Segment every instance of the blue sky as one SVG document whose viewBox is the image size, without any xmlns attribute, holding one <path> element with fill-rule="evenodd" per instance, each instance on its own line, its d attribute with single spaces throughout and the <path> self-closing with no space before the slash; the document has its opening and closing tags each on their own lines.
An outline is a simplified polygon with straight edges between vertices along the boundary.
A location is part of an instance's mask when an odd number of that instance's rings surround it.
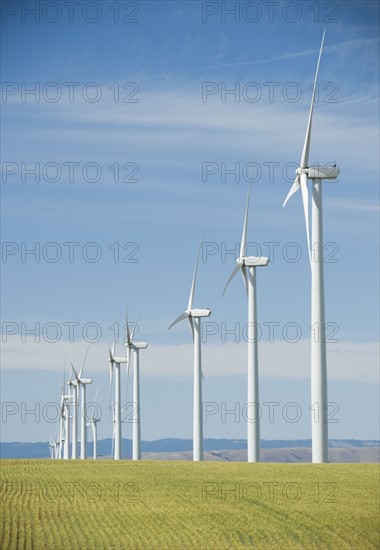
<svg viewBox="0 0 380 550">
<path fill-rule="evenodd" d="M 324 27 L 327 35 L 319 73 L 319 95 L 315 108 L 310 163 L 338 162 L 341 170 L 339 181 L 324 183 L 324 228 L 327 258 L 325 266 L 326 316 L 336 341 L 328 344 L 329 399 L 338 405 L 337 421 L 330 426 L 331 438 L 378 438 L 378 219 L 378 110 L 378 2 L 279 2 L 271 16 L 265 3 L 227 2 L 224 7 L 237 6 L 236 14 L 223 14 L 223 2 L 83 2 L 71 13 L 54 2 L 35 2 L 36 13 L 25 13 L 25 2 L 2 2 L 2 34 L 2 401 L 17 403 L 18 412 L 2 419 L 2 440 L 47 440 L 52 427 L 44 418 L 22 417 L 22 408 L 59 400 L 64 357 L 79 364 L 91 339 L 87 372 L 94 380 L 89 399 L 99 386 L 99 401 L 105 412 L 98 436 L 109 437 L 107 347 L 113 338 L 115 323 L 123 324 L 127 302 L 131 321 L 140 313 L 138 337 L 149 342 L 149 349 L 141 354 L 142 438 L 192 437 L 192 348 L 190 331 L 184 322 L 168 332 L 167 327 L 186 306 L 196 253 L 203 230 L 205 239 L 194 305 L 213 309 L 204 336 L 204 401 L 216 403 L 218 412 L 205 423 L 205 437 L 245 437 L 245 422 L 223 422 L 222 409 L 245 404 L 246 392 L 246 301 L 241 280 L 234 280 L 223 299 L 221 293 L 234 264 L 234 251 L 240 241 L 249 174 L 254 170 L 249 229 L 250 253 L 272 254 L 270 266 L 258 272 L 258 315 L 262 334 L 260 342 L 261 403 L 280 402 L 279 410 L 296 401 L 303 412 L 299 423 L 286 422 L 281 415 L 271 423 L 263 411 L 262 438 L 310 438 L 310 357 L 310 271 L 307 260 L 301 197 L 297 195 L 282 209 L 302 148 L 318 51 Z M 24 171 L 36 165 L 40 181 Z M 131 424 L 125 423 L 123 437 L 131 437 Z M 224 169 L 238 168 L 236 174 L 223 174 Z M 35 327 L 39 338 L 24 331 Z M 235 327 L 237 335 L 224 335 Z M 24 252 L 36 248 L 36 255 Z"/>
</svg>

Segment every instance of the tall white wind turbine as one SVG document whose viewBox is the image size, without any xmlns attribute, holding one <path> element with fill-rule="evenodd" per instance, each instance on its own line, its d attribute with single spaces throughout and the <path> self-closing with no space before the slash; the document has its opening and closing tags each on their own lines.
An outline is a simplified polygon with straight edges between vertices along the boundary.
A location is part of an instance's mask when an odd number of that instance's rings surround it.
<svg viewBox="0 0 380 550">
<path fill-rule="evenodd" d="M 325 332 L 324 272 L 323 245 L 322 189 L 322 180 L 329 179 L 336 179 L 340 169 L 336 166 L 324 166 L 314 165 L 309 167 L 309 156 L 312 122 L 319 66 L 325 37 L 324 31 L 318 58 L 306 134 L 299 167 L 296 171 L 296 178 L 284 202 L 284 206 L 292 195 L 301 187 L 301 191 L 306 228 L 307 243 L 311 267 L 311 322 L 314 335 L 311 340 L 311 398 L 312 420 L 312 462 L 317 463 L 323 463 L 328 461 L 328 427 L 326 418 L 328 405 L 327 398 L 327 370 Z M 310 250 L 308 189 L 307 182 L 309 178 L 312 182 L 312 239 L 313 245 Z M 310 253 L 312 248 L 313 254 Z"/>
<path fill-rule="evenodd" d="M 93 406 L 92 414 L 90 420 L 87 427 L 91 427 L 93 436 L 93 459 L 96 460 L 97 458 L 97 424 L 100 420 L 100 418 L 99 417 L 95 417 L 95 406 L 97 405 L 97 401 L 98 389 L 96 392 L 95 400 Z"/>
<path fill-rule="evenodd" d="M 72 369 L 75 377 L 77 386 L 81 387 L 81 438 L 80 459 L 87 459 L 87 426 L 86 417 L 87 413 L 86 396 L 86 386 L 92 383 L 92 379 L 87 379 L 83 377 L 83 372 L 86 359 L 88 351 L 87 349 L 83 363 L 80 371 L 78 375 L 72 363 L 71 364 Z"/>
<path fill-rule="evenodd" d="M 251 186 L 249 186 L 245 214 L 241 244 L 239 256 L 236 261 L 236 265 L 224 288 L 223 293 L 224 294 L 230 282 L 237 273 L 241 271 L 248 296 L 248 328 L 247 332 L 248 346 L 248 371 L 247 394 L 247 440 L 248 462 L 260 462 L 260 423 L 259 400 L 259 375 L 258 352 L 257 316 L 256 275 L 256 268 L 268 265 L 269 259 L 265 257 L 246 256 L 248 216 Z"/>
<path fill-rule="evenodd" d="M 212 311 L 208 308 L 204 309 L 193 308 L 193 301 L 195 289 L 199 258 L 203 243 L 202 239 L 198 253 L 192 282 L 187 309 L 169 326 L 169 329 L 182 320 L 188 318 L 192 332 L 194 347 L 194 382 L 193 405 L 193 461 L 203 461 L 203 427 L 202 394 L 202 371 L 201 348 L 201 318 L 210 316 Z"/>
<path fill-rule="evenodd" d="M 113 430 L 114 452 L 114 460 L 121 460 L 121 443 L 122 439 L 121 424 L 121 391 L 120 368 L 120 363 L 127 363 L 127 357 L 118 357 L 114 356 L 115 348 L 115 344 L 113 344 L 112 351 L 109 347 L 110 378 L 110 388 L 112 388 L 113 371 L 114 367 L 116 369 L 115 378 L 115 393 L 113 411 Z"/>
<path fill-rule="evenodd" d="M 148 343 L 133 340 L 134 333 L 137 325 L 137 321 L 131 333 L 130 334 L 128 323 L 128 317 L 126 311 L 126 324 L 127 340 L 126 344 L 127 348 L 128 363 L 127 368 L 127 383 L 128 381 L 128 373 L 130 364 L 131 350 L 133 355 L 133 405 L 134 409 L 133 426 L 132 457 L 133 460 L 141 460 L 141 417 L 140 404 L 139 353 L 140 349 L 145 349 L 148 347 Z"/>
</svg>

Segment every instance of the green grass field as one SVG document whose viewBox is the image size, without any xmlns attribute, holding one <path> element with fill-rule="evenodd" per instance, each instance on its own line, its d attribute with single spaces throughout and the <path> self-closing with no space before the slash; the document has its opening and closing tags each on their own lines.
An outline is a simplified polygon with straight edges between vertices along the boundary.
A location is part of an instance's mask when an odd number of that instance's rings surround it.
<svg viewBox="0 0 380 550">
<path fill-rule="evenodd" d="M 2 460 L 0 464 L 1 478 L 1 550 L 28 548 L 60 550 L 95 549 L 217 549 L 254 548 L 259 549 L 284 548 L 379 549 L 379 466 L 372 464 L 330 464 L 326 465 L 294 464 L 201 463 L 145 461 L 141 462 L 21 460 Z"/>
</svg>

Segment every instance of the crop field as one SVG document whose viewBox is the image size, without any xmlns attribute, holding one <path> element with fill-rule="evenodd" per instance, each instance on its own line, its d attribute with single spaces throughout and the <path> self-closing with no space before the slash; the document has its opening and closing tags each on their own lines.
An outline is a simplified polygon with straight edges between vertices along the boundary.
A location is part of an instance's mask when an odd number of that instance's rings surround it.
<svg viewBox="0 0 380 550">
<path fill-rule="evenodd" d="M 139 462 L 100 460 L 96 461 L 2 460 L 0 464 L 1 478 L 1 549 L 49 549 L 60 550 L 125 549 L 158 550 L 270 548 L 379 549 L 379 466 L 372 464 L 286 464 L 208 463 L 143 461 Z"/>
</svg>

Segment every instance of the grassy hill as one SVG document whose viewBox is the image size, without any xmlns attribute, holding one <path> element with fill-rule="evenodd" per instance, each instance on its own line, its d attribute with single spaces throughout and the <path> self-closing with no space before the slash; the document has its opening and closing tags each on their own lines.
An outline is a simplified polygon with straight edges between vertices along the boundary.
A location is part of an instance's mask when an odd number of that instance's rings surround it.
<svg viewBox="0 0 380 550">
<path fill-rule="evenodd" d="M 378 520 L 379 501 L 378 482 L 378 464 L 257 464 L 214 462 L 100 461 L 4 460 L 0 462 L 2 512 L 0 541 L 2 549 L 54 549 L 73 548 L 77 550 L 108 549 L 175 550 L 256 548 L 260 549 L 285 548 L 379 549 Z"/>
</svg>

